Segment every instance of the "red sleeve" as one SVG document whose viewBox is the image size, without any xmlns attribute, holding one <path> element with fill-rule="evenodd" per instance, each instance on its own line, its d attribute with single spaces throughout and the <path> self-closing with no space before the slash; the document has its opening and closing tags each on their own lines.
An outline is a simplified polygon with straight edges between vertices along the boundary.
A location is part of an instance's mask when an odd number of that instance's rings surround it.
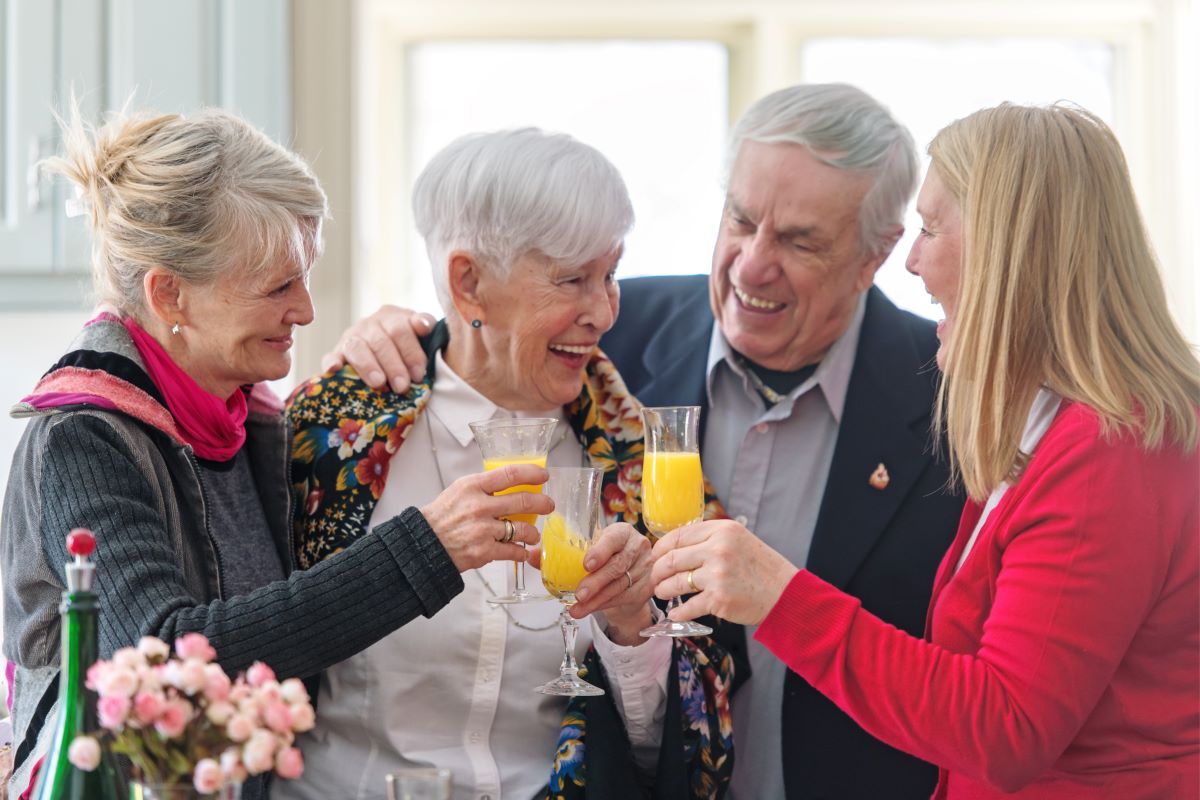
<svg viewBox="0 0 1200 800">
<path fill-rule="evenodd" d="M 756 633 L 756 638 L 875 736 L 924 760 L 1007 790 L 1019 788 L 1047 770 L 1073 740 L 1094 708 L 1166 583 L 1172 556 L 1189 523 L 1178 512 L 1194 515 L 1195 491 L 1196 458 L 1147 453 L 1124 439 L 1107 444 L 1088 426 L 1069 416 L 1048 433 L 1026 473 L 997 509 L 994 530 L 975 545 L 1000 553 L 994 579 L 974 596 L 935 600 L 933 641 L 942 641 L 939 624 L 954 638 L 966 630 L 982 631 L 975 646 L 951 649 L 908 635 L 864 611 L 859 602 L 806 571 L 798 573 Z"/>
</svg>

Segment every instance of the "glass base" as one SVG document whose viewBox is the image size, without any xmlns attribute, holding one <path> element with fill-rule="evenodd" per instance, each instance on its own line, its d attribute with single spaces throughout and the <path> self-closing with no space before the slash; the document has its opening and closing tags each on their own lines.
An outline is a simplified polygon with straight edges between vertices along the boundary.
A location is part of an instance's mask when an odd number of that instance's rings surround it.
<svg viewBox="0 0 1200 800">
<path fill-rule="evenodd" d="M 495 597 L 487 598 L 486 602 L 492 605 L 517 604 L 519 603 L 542 602 L 557 599 L 548 594 L 534 594 L 527 591 L 521 593 L 515 592 L 511 594 Z"/>
<path fill-rule="evenodd" d="M 667 636 L 668 637 L 685 637 L 711 635 L 714 630 L 705 625 L 692 621 L 678 622 L 667 619 L 638 632 L 640 636 L 647 638 Z"/>
<path fill-rule="evenodd" d="M 542 694 L 560 696 L 601 696 L 605 694 L 603 690 L 575 676 L 569 675 L 560 675 L 560 676 L 533 690 Z"/>
</svg>

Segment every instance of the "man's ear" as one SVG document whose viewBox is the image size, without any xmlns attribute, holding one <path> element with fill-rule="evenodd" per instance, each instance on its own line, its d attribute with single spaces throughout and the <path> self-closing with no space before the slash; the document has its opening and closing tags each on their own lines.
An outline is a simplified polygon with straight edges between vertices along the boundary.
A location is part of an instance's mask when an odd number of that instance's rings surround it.
<svg viewBox="0 0 1200 800">
<path fill-rule="evenodd" d="M 876 253 L 866 256 L 860 267 L 856 282 L 856 289 L 861 292 L 867 290 L 873 285 L 875 276 L 879 269 L 888 258 L 904 232 L 903 226 L 896 226 L 890 231 L 884 246 Z"/>
<path fill-rule="evenodd" d="M 468 321 L 478 319 L 486 323 L 483 298 L 480 294 L 484 276 L 482 267 L 474 255 L 465 251 L 457 250 L 450 253 L 448 257 L 448 285 L 452 302 L 461 319 Z"/>
<path fill-rule="evenodd" d="M 185 325 L 187 321 L 184 312 L 181 285 L 181 281 L 178 276 L 161 267 L 153 267 L 144 274 L 143 284 L 146 306 L 151 315 L 156 318 L 169 328 L 176 324 Z"/>
</svg>

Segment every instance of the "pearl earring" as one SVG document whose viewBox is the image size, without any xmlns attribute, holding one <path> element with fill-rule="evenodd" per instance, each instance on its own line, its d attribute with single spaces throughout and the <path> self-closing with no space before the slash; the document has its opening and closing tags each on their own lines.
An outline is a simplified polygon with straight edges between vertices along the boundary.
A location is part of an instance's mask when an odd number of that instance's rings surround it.
<svg viewBox="0 0 1200 800">
<path fill-rule="evenodd" d="M 471 326 L 476 329 L 479 329 L 482 325 L 482 321 L 476 318 L 471 321 Z"/>
</svg>

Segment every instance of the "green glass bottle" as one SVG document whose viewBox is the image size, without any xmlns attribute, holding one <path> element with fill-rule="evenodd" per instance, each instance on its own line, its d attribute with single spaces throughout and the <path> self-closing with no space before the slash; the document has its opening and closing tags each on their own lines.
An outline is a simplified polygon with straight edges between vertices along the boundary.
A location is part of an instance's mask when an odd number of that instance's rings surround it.
<svg viewBox="0 0 1200 800">
<path fill-rule="evenodd" d="M 87 529 L 75 529 L 67 537 L 67 549 L 75 559 L 66 565 L 67 589 L 63 594 L 61 608 L 61 665 L 59 679 L 58 713 L 50 748 L 43 761 L 33 793 L 34 800 L 122 800 L 120 773 L 109 750 L 102 746 L 100 764 L 88 773 L 72 765 L 68 758 L 69 748 L 76 735 L 98 732 L 97 695 L 85 687 L 86 671 L 98 658 L 97 618 L 99 606 L 97 596 L 91 591 L 95 569 L 89 558 L 95 550 L 95 536 Z"/>
</svg>

